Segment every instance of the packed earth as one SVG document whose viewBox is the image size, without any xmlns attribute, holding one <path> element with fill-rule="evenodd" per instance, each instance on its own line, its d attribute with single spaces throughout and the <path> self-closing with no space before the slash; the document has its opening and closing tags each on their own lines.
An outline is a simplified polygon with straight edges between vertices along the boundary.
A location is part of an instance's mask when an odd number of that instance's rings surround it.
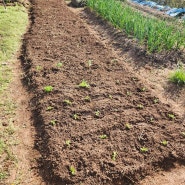
<svg viewBox="0 0 185 185">
<path fill-rule="evenodd" d="M 175 167 L 179 167 L 185 165 L 185 123 L 183 106 L 178 107 L 179 114 L 169 102 L 161 100 L 161 96 L 154 92 L 149 84 L 133 69 L 131 64 L 122 58 L 108 41 L 103 40 L 103 34 L 98 36 L 96 31 L 91 24 L 88 17 L 93 16 L 103 24 L 104 20 L 87 10 L 82 15 L 67 2 L 63 0 L 32 0 L 30 12 L 30 26 L 24 37 L 21 58 L 24 75 L 23 83 L 29 93 L 31 114 L 36 133 L 34 145 L 41 155 L 37 159 L 39 172 L 46 184 L 55 185 L 117 185 L 146 184 L 143 180 L 146 176 L 162 170 L 170 170 Z M 185 184 L 184 167 L 175 173 L 181 175 L 180 183 Z M 149 179 L 148 184 L 153 185 L 153 180 Z M 130 50 L 126 48 L 124 52 Z"/>
</svg>

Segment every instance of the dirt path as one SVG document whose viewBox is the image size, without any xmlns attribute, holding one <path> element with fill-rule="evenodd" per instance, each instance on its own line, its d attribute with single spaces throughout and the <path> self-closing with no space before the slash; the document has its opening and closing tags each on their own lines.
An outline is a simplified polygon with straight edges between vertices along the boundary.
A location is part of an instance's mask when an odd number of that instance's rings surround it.
<svg viewBox="0 0 185 185">
<path fill-rule="evenodd" d="M 34 123 L 37 133 L 36 137 L 37 139 L 36 143 L 41 155 L 40 161 L 42 165 L 41 173 L 45 180 L 52 184 L 62 185 L 63 184 L 84 184 L 93 185 L 97 184 L 116 185 L 124 184 L 124 185 L 137 183 L 144 176 L 152 173 L 156 170 L 162 168 L 171 167 L 174 162 L 180 163 L 185 160 L 184 149 L 185 139 L 181 133 L 185 130 L 181 117 L 173 110 L 171 106 L 161 101 L 157 94 L 153 93 L 149 85 L 141 78 L 118 56 L 116 52 L 103 41 L 92 33 L 88 27 L 76 14 L 69 10 L 64 1 L 58 0 L 33 0 L 32 19 L 33 23 L 31 28 L 26 35 L 24 43 L 23 63 L 28 87 L 34 96 L 31 100 L 31 108 L 33 109 Z M 161 144 L 162 141 L 168 141 L 167 146 Z M 88 86 L 80 88 L 79 84 Z M 85 80 L 83 84 L 80 83 Z"/>
<path fill-rule="evenodd" d="M 24 184 L 35 185 L 44 185 L 42 178 L 39 176 L 38 169 L 37 160 L 40 154 L 34 149 L 35 141 L 35 131 L 31 117 L 31 111 L 29 107 L 29 101 L 30 97 L 27 92 L 21 81 L 23 77 L 23 73 L 20 60 L 14 60 L 9 64 L 12 71 L 12 79 L 13 79 L 8 88 L 8 92 L 6 94 L 9 101 L 14 103 L 15 107 L 15 115 L 11 117 L 15 131 L 14 138 L 15 145 L 12 145 L 11 151 L 16 160 L 16 165 L 12 168 L 10 172 L 10 176 L 5 184 L 26 185 Z"/>
</svg>

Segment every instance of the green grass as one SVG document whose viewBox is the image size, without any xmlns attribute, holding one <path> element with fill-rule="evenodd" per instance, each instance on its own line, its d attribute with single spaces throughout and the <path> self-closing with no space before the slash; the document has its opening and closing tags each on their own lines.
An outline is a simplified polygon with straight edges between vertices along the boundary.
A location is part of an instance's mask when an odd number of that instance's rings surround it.
<svg viewBox="0 0 185 185">
<path fill-rule="evenodd" d="M 184 85 L 185 85 L 185 70 L 183 69 L 177 69 L 176 71 L 172 73 L 169 79 L 170 81 L 176 84 L 181 86 Z"/>
<path fill-rule="evenodd" d="M 0 168 L 0 184 L 8 184 L 5 182 L 9 175 L 9 171 L 17 162 L 12 152 L 12 146 L 16 144 L 17 140 L 16 135 L 16 130 L 12 120 L 14 120 L 16 105 L 10 96 L 9 90 L 9 84 L 13 76 L 12 71 L 13 65 L 16 60 L 14 60 L 16 52 L 19 50 L 21 43 L 21 39 L 22 35 L 26 32 L 26 28 L 28 24 L 28 14 L 26 10 L 23 6 L 17 6 L 10 7 L 12 6 L 7 7 L 6 11 L 3 6 L 0 6 L 0 118 L 1 116 L 0 125 L 0 159 L 1 163 Z M 3 124 L 8 124 L 4 127 Z"/>
<path fill-rule="evenodd" d="M 130 35 L 137 39 L 139 43 L 146 46 L 147 51 L 152 52 L 157 51 L 155 52 L 160 52 L 164 50 L 181 49 L 185 47 L 185 29 L 181 30 L 177 28 L 175 24 L 173 25 L 166 21 L 155 18 L 150 18 L 143 15 L 139 12 L 134 10 L 127 5 L 117 0 L 87 0 L 87 4 L 91 9 L 95 11 L 105 19 L 109 21 L 113 25 L 117 28 L 124 31 L 128 35 Z"/>
<path fill-rule="evenodd" d="M 21 41 L 21 36 L 26 30 L 26 25 L 28 25 L 28 16 L 26 11 L 24 7 L 20 6 L 8 7 L 6 11 L 3 6 L 0 6 L 0 57 L 0 93 L 2 93 L 6 88 L 10 81 L 11 77 L 11 70 L 7 67 L 9 63 L 9 61 L 19 48 Z"/>
</svg>

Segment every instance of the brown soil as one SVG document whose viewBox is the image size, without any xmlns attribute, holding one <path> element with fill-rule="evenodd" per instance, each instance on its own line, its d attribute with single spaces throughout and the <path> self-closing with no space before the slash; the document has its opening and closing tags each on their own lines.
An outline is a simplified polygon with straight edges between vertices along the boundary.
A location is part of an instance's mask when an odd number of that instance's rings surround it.
<svg viewBox="0 0 185 185">
<path fill-rule="evenodd" d="M 9 185 L 10 184 L 14 184 L 45 185 L 42 179 L 39 175 L 36 159 L 40 157 L 40 155 L 38 151 L 34 149 L 35 130 L 33 126 L 33 121 L 31 121 L 31 112 L 29 108 L 29 104 L 28 102 L 29 98 L 28 94 L 22 84 L 21 79 L 23 73 L 21 69 L 21 62 L 15 59 L 7 62 L 12 72 L 12 81 L 8 87 L 8 89 L 5 95 L 4 99 L 14 104 L 15 108 L 11 114 L 7 114 L 1 121 L 7 124 L 3 124 L 5 128 L 9 129 L 9 124 L 12 124 L 11 128 L 15 131 L 12 137 L 12 141 L 6 141 L 8 142 L 12 142 L 15 144 L 11 144 L 11 148 L 9 152 L 10 152 L 13 158 L 11 163 L 16 163 L 11 165 L 9 159 L 6 164 L 10 175 L 8 179 L 4 182 L 1 181 L 0 184 L 4 185 L 5 184 Z"/>
<path fill-rule="evenodd" d="M 152 174 L 157 169 L 169 169 L 173 167 L 175 162 L 182 164 L 185 160 L 185 155 L 184 151 L 185 139 L 182 134 L 185 130 L 185 126 L 182 122 L 182 116 L 173 111 L 173 107 L 168 104 L 163 103 L 158 95 L 152 92 L 149 85 L 132 70 L 110 47 L 105 44 L 88 29 L 86 24 L 73 12 L 68 8 L 63 0 L 32 0 L 33 8 L 31 13 L 32 25 L 24 40 L 23 53 L 23 64 L 26 76 L 25 80 L 31 93 L 34 94 L 31 101 L 31 105 L 33 110 L 34 122 L 37 133 L 37 140 L 34 145 L 39 149 L 41 155 L 40 162 L 42 175 L 49 184 L 54 184 L 58 185 L 67 184 L 82 184 L 87 185 L 107 184 L 124 185 L 136 183 L 148 174 Z M 84 79 L 89 83 L 90 87 L 86 89 L 77 86 Z M 54 88 L 52 92 L 47 93 L 43 90 L 45 86 L 50 86 Z M 75 176 L 71 174 L 70 168 L 72 165 L 76 170 Z M 66 105 L 63 101 L 67 99 L 71 101 L 73 105 Z M 148 147 L 148 152 L 141 152 L 141 147 Z M 164 139 L 168 141 L 167 147 L 161 144 Z M 125 124 L 128 123 L 133 127 L 130 129 L 126 129 Z M 84 100 L 87 95 L 92 99 L 89 102 Z M 63 63 L 63 67 L 56 67 L 59 62 Z M 106 139 L 99 138 L 104 134 L 108 135 Z M 67 147 L 66 140 L 70 140 L 71 144 Z M 88 65 L 88 60 L 92 60 L 92 65 Z M 174 119 L 169 118 L 169 114 L 174 115 Z M 117 153 L 114 161 L 112 154 Z M 74 119 L 74 115 L 78 115 L 78 118 Z M 48 110 L 49 107 L 53 109 Z"/>
</svg>

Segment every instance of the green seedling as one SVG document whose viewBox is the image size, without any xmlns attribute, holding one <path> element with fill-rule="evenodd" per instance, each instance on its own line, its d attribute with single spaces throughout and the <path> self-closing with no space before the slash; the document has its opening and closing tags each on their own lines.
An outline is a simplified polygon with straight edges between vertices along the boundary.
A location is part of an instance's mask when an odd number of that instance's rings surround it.
<svg viewBox="0 0 185 185">
<path fill-rule="evenodd" d="M 66 105 L 72 105 L 72 102 L 70 100 L 66 99 L 62 102 Z"/>
<path fill-rule="evenodd" d="M 112 99 L 114 97 L 111 95 L 109 95 L 109 98 Z"/>
<path fill-rule="evenodd" d="M 185 132 L 183 132 L 181 133 L 184 138 L 185 136 Z"/>
<path fill-rule="evenodd" d="M 46 108 L 46 111 L 49 111 L 53 109 L 55 107 L 49 106 Z"/>
<path fill-rule="evenodd" d="M 120 85 L 120 80 L 116 80 L 115 84 L 116 82 L 116 85 Z"/>
<path fill-rule="evenodd" d="M 48 93 L 52 91 L 53 89 L 53 87 L 51 86 L 45 86 L 44 89 L 44 91 Z"/>
<path fill-rule="evenodd" d="M 164 146 L 167 146 L 168 142 L 169 141 L 164 140 L 160 143 Z"/>
<path fill-rule="evenodd" d="M 146 89 L 147 88 L 143 87 L 141 88 L 140 89 L 141 93 L 142 92 L 146 91 Z"/>
<path fill-rule="evenodd" d="M 92 62 L 92 60 L 88 60 L 87 63 L 88 67 L 90 68 L 92 65 L 93 60 Z"/>
<path fill-rule="evenodd" d="M 112 61 L 111 59 L 111 64 L 118 64 L 118 60 L 117 59 L 113 59 Z"/>
<path fill-rule="evenodd" d="M 66 140 L 65 144 L 69 147 L 70 146 L 71 142 L 70 140 Z"/>
<path fill-rule="evenodd" d="M 150 122 L 154 122 L 154 118 L 152 117 L 150 117 L 149 120 Z"/>
<path fill-rule="evenodd" d="M 98 117 L 100 116 L 100 111 L 96 110 L 98 111 L 95 111 L 95 116 Z"/>
<path fill-rule="evenodd" d="M 115 151 L 113 151 L 112 156 L 112 160 L 115 161 L 117 157 L 118 153 Z"/>
<path fill-rule="evenodd" d="M 41 71 L 42 70 L 42 66 L 36 66 L 36 69 L 37 71 Z"/>
<path fill-rule="evenodd" d="M 64 65 L 63 64 L 62 62 L 58 62 L 56 66 L 58 67 L 56 68 L 60 68 Z"/>
<path fill-rule="evenodd" d="M 53 127 L 54 126 L 56 125 L 56 120 L 51 120 L 50 123 Z"/>
<path fill-rule="evenodd" d="M 126 123 L 125 126 L 126 129 L 129 130 L 133 127 L 128 123 Z"/>
<path fill-rule="evenodd" d="M 175 115 L 173 114 L 168 114 L 168 117 L 172 120 L 176 119 L 175 118 Z"/>
<path fill-rule="evenodd" d="M 148 148 L 144 147 L 141 147 L 140 150 L 143 154 L 144 153 L 148 152 Z"/>
<path fill-rule="evenodd" d="M 78 120 L 79 118 L 78 114 L 74 114 L 73 117 L 73 119 Z"/>
<path fill-rule="evenodd" d="M 70 166 L 69 168 L 70 172 L 72 175 L 76 175 L 76 170 L 74 166 Z"/>
<path fill-rule="evenodd" d="M 137 108 L 142 109 L 145 107 L 141 104 L 139 104 L 138 103 Z"/>
<path fill-rule="evenodd" d="M 100 138 L 101 139 L 107 139 L 107 135 L 103 134 L 105 135 L 101 135 L 99 136 Z"/>
<path fill-rule="evenodd" d="M 129 91 L 126 92 L 127 96 L 131 96 L 133 94 Z"/>
<path fill-rule="evenodd" d="M 155 104 L 159 102 L 160 101 L 156 98 L 153 100 Z"/>
<path fill-rule="evenodd" d="M 79 87 L 84 88 L 89 88 L 90 86 L 85 80 L 81 80 L 83 81 L 79 84 Z"/>
<path fill-rule="evenodd" d="M 84 99 L 86 102 L 90 102 L 91 100 L 92 99 L 88 96 L 87 95 Z"/>
</svg>

